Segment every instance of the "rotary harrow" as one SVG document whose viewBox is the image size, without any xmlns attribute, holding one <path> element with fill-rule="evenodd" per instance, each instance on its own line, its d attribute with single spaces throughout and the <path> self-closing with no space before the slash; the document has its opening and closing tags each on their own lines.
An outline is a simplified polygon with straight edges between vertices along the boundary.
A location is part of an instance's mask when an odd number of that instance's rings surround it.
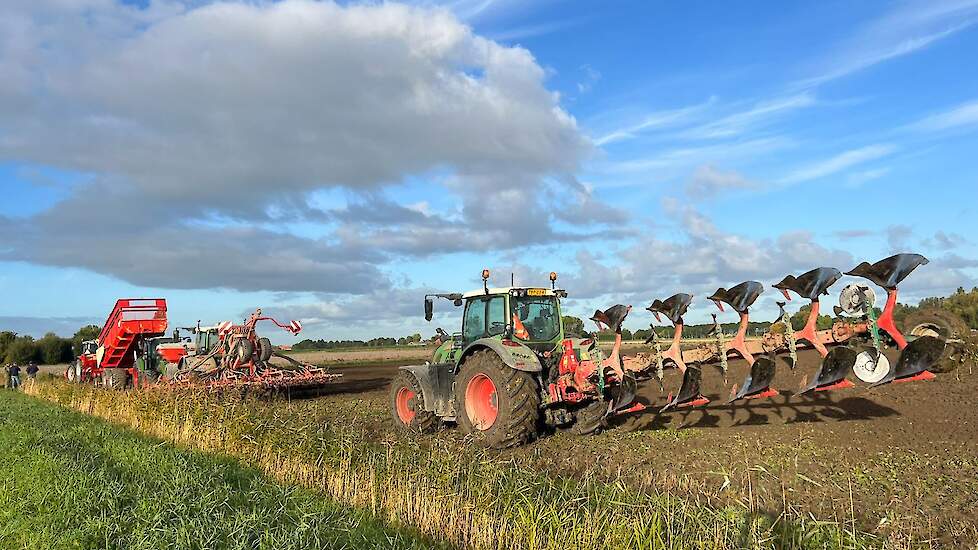
<svg viewBox="0 0 978 550">
<path fill-rule="evenodd" d="M 156 384 L 184 387 L 201 387 L 210 390 L 222 390 L 235 388 L 295 392 L 315 391 L 335 381 L 342 376 L 313 365 L 301 362 L 278 352 L 268 338 L 258 336 L 256 325 L 262 321 L 267 321 L 293 334 L 298 334 L 302 327 L 298 321 L 283 324 L 257 310 L 239 326 L 228 321 L 212 326 L 175 329 L 171 337 L 163 336 L 167 328 L 166 303 L 164 299 L 124 299 L 117 302 L 98 338 L 83 344 L 83 352 L 74 365 L 66 369 L 65 376 L 69 382 L 88 382 L 115 389 Z M 181 336 L 181 330 L 190 332 L 193 336 Z M 279 358 L 278 365 L 272 362 L 272 358 Z"/>
</svg>

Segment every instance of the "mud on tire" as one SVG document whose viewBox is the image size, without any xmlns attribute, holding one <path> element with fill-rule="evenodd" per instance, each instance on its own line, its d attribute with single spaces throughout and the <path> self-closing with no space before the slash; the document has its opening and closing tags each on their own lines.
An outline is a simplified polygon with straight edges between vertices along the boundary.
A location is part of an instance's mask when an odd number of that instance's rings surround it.
<svg viewBox="0 0 978 550">
<path fill-rule="evenodd" d="M 938 308 L 925 308 L 908 314 L 903 320 L 900 327 L 901 332 L 909 338 L 924 336 L 933 336 L 946 340 L 956 340 L 964 338 L 966 343 L 952 342 L 948 343 L 940 359 L 928 370 L 938 373 L 944 373 L 951 372 L 970 359 L 975 350 L 971 349 L 973 345 L 968 343 L 970 330 L 966 323 L 960 317 L 949 311 Z"/>
<path fill-rule="evenodd" d="M 423 410 L 423 401 L 422 390 L 415 376 L 408 371 L 399 371 L 391 383 L 389 395 L 389 405 L 395 426 L 400 431 L 405 433 L 424 434 L 436 432 L 440 425 L 440 420 L 434 413 Z"/>
<path fill-rule="evenodd" d="M 482 350 L 474 354 L 463 363 L 455 384 L 455 397 L 457 422 L 463 433 L 470 434 L 476 442 L 494 448 L 507 448 L 527 443 L 537 435 L 540 415 L 540 397 L 536 383 L 531 374 L 508 367 L 497 354 L 490 350 Z M 471 394 L 476 386 L 487 387 L 491 384 L 494 390 L 495 417 L 492 422 L 477 425 L 478 413 L 472 409 L 475 404 L 471 400 L 467 402 L 467 394 Z"/>
</svg>

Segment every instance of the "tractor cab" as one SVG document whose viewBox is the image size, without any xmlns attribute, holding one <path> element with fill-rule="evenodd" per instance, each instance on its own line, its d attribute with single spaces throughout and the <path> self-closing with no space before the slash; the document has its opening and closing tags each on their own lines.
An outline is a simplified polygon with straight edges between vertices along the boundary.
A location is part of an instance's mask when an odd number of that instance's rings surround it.
<svg viewBox="0 0 978 550">
<path fill-rule="evenodd" d="M 194 347 L 197 355 L 204 355 L 210 353 L 217 346 L 221 343 L 220 330 L 220 325 L 212 325 L 214 326 L 199 327 L 195 330 Z"/>
<path fill-rule="evenodd" d="M 95 340 L 88 340 L 82 342 L 81 347 L 81 355 L 95 355 L 97 351 L 98 347 L 98 342 Z"/>
</svg>

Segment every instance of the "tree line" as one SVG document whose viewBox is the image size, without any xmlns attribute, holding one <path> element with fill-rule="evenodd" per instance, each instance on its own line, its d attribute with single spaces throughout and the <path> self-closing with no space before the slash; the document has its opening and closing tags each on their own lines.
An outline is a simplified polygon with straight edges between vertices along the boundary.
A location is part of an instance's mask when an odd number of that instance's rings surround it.
<svg viewBox="0 0 978 550">
<path fill-rule="evenodd" d="M 419 345 L 422 341 L 422 337 L 420 333 L 416 333 L 411 335 L 398 338 L 388 337 L 379 337 L 368 340 L 327 340 L 321 339 L 317 340 L 307 339 L 301 341 L 293 345 L 292 349 L 297 351 L 306 350 L 319 350 L 342 349 L 368 347 L 389 347 L 409 345 Z"/>
<path fill-rule="evenodd" d="M 51 332 L 39 339 L 9 331 L 0 331 L 0 362 L 24 364 L 32 361 L 41 364 L 58 364 L 72 362 L 81 352 L 81 342 L 97 338 L 101 328 L 95 325 L 88 325 L 81 328 L 70 338 L 62 338 Z M 978 286 L 968 291 L 961 287 L 948 297 L 927 297 L 915 305 L 897 304 L 894 317 L 898 323 L 908 314 L 922 308 L 939 308 L 947 310 L 961 317 L 970 328 L 978 330 Z M 420 344 L 423 340 L 420 333 L 398 338 L 380 337 L 367 340 L 302 340 L 292 347 L 296 350 L 321 350 L 366 347 L 388 347 Z M 563 320 L 566 334 L 594 337 L 594 333 L 585 330 L 585 322 L 577 317 L 564 315 Z M 711 323 L 684 326 L 683 336 L 690 338 L 707 338 L 713 327 Z M 791 324 L 795 330 L 800 330 L 806 322 L 811 306 L 807 304 L 791 316 Z M 651 333 L 651 328 L 632 331 L 623 327 L 622 334 L 624 340 L 645 340 Z M 761 334 L 772 327 L 770 321 L 751 321 L 747 333 L 753 335 Z M 819 330 L 832 327 L 833 317 L 822 314 L 816 322 Z M 672 333 L 672 326 L 657 326 L 653 328 L 661 338 L 670 338 Z M 730 334 L 737 330 L 737 322 L 721 323 L 724 333 Z M 603 333 L 596 335 L 600 340 L 613 339 L 614 334 Z"/>
<path fill-rule="evenodd" d="M 47 333 L 43 338 L 35 339 L 29 335 L 19 335 L 11 331 L 0 331 L 0 359 L 5 364 L 11 363 L 26 364 L 31 362 L 47 365 L 60 364 L 72 362 L 81 352 L 81 345 L 83 341 L 95 339 L 102 329 L 95 325 L 89 325 L 79 329 L 71 338 L 62 338 L 52 332 Z"/>
</svg>

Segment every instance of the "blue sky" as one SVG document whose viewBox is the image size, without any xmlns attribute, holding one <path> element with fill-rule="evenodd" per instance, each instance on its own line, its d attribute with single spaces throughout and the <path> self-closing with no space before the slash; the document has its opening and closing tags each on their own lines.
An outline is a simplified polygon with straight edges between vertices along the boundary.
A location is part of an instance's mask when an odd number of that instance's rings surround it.
<svg viewBox="0 0 978 550">
<path fill-rule="evenodd" d="M 251 307 L 306 321 L 302 337 L 353 338 L 404 334 L 458 324 L 446 308 L 430 326 L 420 316 L 424 291 L 474 289 L 482 267 L 491 267 L 499 283 L 545 284 L 545 273 L 555 269 L 571 296 L 566 308 L 579 315 L 620 302 L 639 306 L 682 290 L 698 295 L 751 278 L 767 283 L 823 264 L 845 269 L 898 252 L 920 252 L 932 259 L 903 285 L 907 302 L 978 284 L 976 232 L 978 120 L 978 2 L 779 2 L 766 9 L 760 4 L 471 0 L 376 4 L 291 1 L 235 3 L 81 0 L 68 8 L 62 2 L 15 2 L 0 8 L 0 181 L 6 199 L 0 207 L 0 328 L 41 335 L 49 328 L 68 335 L 81 322 L 100 322 L 117 297 L 166 296 L 174 325 L 242 318 Z M 702 298 L 690 310 L 689 321 L 705 321 L 712 307 Z M 767 291 L 755 311 L 756 318 L 772 315 L 775 292 Z M 627 324 L 638 329 L 650 320 L 636 313 Z"/>
</svg>

